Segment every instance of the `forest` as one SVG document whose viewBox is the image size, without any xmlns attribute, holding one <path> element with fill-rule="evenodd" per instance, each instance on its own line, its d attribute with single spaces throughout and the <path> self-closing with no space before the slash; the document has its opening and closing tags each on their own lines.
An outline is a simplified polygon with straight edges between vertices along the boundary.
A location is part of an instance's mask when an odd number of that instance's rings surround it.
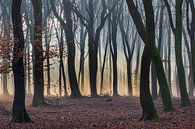
<svg viewBox="0 0 195 129">
<path fill-rule="evenodd" d="M 195 0 L 0 0 L 0 129 L 195 129 Z"/>
</svg>

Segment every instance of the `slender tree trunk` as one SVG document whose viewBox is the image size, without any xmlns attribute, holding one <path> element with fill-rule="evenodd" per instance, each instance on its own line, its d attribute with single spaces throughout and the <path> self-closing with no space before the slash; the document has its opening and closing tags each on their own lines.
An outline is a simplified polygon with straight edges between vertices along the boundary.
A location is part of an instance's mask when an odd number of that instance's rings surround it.
<svg viewBox="0 0 195 129">
<path fill-rule="evenodd" d="M 63 59 L 63 29 L 61 29 L 61 32 L 59 42 L 59 50 L 60 58 L 59 71 L 59 95 L 61 98 L 62 94 L 62 71 L 61 67 L 62 69 Z"/>
<path fill-rule="evenodd" d="M 190 46 L 188 42 L 187 36 L 184 30 L 183 29 L 183 34 L 185 45 L 187 51 L 189 66 L 189 71 L 188 78 L 188 82 L 189 96 L 191 96 L 192 98 L 193 94 L 194 85 L 193 82 L 193 73 L 192 58 L 192 54 L 190 50 Z M 186 62 L 187 64 L 187 61 Z"/>
<path fill-rule="evenodd" d="M 102 95 L 103 91 L 103 85 L 104 77 L 104 73 L 106 62 L 107 53 L 108 49 L 108 37 L 107 40 L 105 48 L 105 51 L 103 59 L 103 63 L 101 71 L 101 75 L 100 86 L 100 92 Z"/>
<path fill-rule="evenodd" d="M 4 72 L 3 70 L 2 78 L 3 84 L 2 88 L 3 86 L 3 94 L 4 96 L 8 96 L 9 95 L 8 88 L 8 83 L 7 85 L 8 78 L 8 74 L 6 69 Z M 6 65 L 4 66 L 8 65 L 7 62 L 8 64 L 7 59 L 8 58 L 3 58 L 3 65 Z"/>
<path fill-rule="evenodd" d="M 183 0 L 176 0 L 176 22 L 175 39 L 175 48 L 176 62 L 178 75 L 179 83 L 181 98 L 181 106 L 188 106 L 190 105 L 190 101 L 187 93 L 186 83 L 185 72 L 183 64 L 182 55 L 182 6 Z"/>
<path fill-rule="evenodd" d="M 87 35 L 87 31 L 83 29 L 85 28 L 83 27 L 85 26 L 81 25 L 80 40 L 80 45 L 81 43 L 80 50 L 80 59 L 79 74 L 79 78 L 78 76 L 79 79 L 81 90 L 84 94 L 85 90 L 84 92 L 84 72 L 85 68 L 84 70 L 85 66 L 84 68 L 85 64 L 85 56 L 84 58 L 85 54 L 85 40 Z"/>
<path fill-rule="evenodd" d="M 51 95 L 50 91 L 51 83 L 51 79 L 50 75 L 51 77 L 50 70 L 50 54 L 49 56 L 50 52 L 49 54 L 50 49 L 51 33 L 51 32 L 53 28 L 54 27 L 48 28 L 51 26 L 48 26 L 48 18 L 51 13 L 51 9 L 49 7 L 49 1 L 43 1 L 44 6 L 43 9 L 43 19 L 44 35 L 45 42 L 46 52 L 46 59 L 47 75 L 47 95 Z"/>
<path fill-rule="evenodd" d="M 64 93 L 66 97 L 68 95 L 67 86 L 66 77 L 64 65 L 63 58 L 64 44 L 63 37 L 62 36 L 62 32 L 61 35 L 61 46 L 60 50 L 61 48 L 60 57 L 60 63 L 61 65 L 60 66 L 62 74 L 63 81 L 64 87 Z"/>
<path fill-rule="evenodd" d="M 109 83 L 110 89 L 110 93 L 112 93 L 112 60 L 111 53 L 110 51 L 109 64 Z M 109 42 L 111 42 L 110 40 Z"/>
<path fill-rule="evenodd" d="M 192 67 L 193 65 L 192 70 L 192 75 L 194 76 L 192 76 L 194 84 L 194 88 L 195 86 L 195 7 L 194 2 L 193 0 L 189 0 L 190 7 L 191 9 L 192 17 L 191 24 L 189 23 L 187 23 L 189 28 L 188 32 L 189 31 L 190 39 L 191 49 L 192 55 L 191 59 L 192 57 Z M 187 17 L 189 17 L 188 15 Z"/>
<path fill-rule="evenodd" d="M 137 47 L 137 53 L 136 62 L 135 75 L 134 77 L 135 81 L 135 85 L 138 85 L 139 78 L 139 74 L 140 62 L 140 58 L 141 48 L 141 44 L 140 40 L 142 39 L 138 38 Z"/>
<path fill-rule="evenodd" d="M 49 53 L 50 49 L 50 44 L 47 38 L 49 37 L 47 37 L 48 35 L 47 28 L 45 31 L 45 36 L 46 50 L 46 56 L 47 70 L 47 79 L 48 83 L 47 88 L 47 95 L 51 95 L 50 90 L 51 86 L 51 82 L 50 67 L 50 57 Z M 47 22 L 46 23 L 47 25 Z"/>
<path fill-rule="evenodd" d="M 117 51 L 118 53 L 117 46 L 117 32 L 118 20 L 117 20 L 118 18 L 116 9 L 114 9 L 112 17 L 112 21 L 109 21 L 113 24 L 111 24 L 112 28 L 111 37 L 112 35 L 112 43 L 111 41 L 112 45 L 111 43 L 112 47 L 110 48 L 114 48 L 112 50 L 112 58 L 113 68 L 112 66 L 113 70 L 113 96 L 118 96 L 118 76 L 117 61 Z"/>
<path fill-rule="evenodd" d="M 3 37 L 9 42 L 10 38 L 10 34 L 9 21 L 7 17 L 6 19 L 5 12 L 3 12 L 3 21 L 2 25 L 3 33 Z M 7 69 L 5 69 L 2 74 L 2 78 L 3 84 L 2 86 L 3 90 L 3 94 L 4 96 L 8 96 L 9 95 L 7 82 L 8 80 L 8 74 Z M 5 68 L 8 64 L 8 57 L 9 53 L 7 52 L 9 52 L 9 48 L 7 47 L 9 47 L 9 43 L 7 43 L 4 47 L 6 47 L 2 54 L 2 59 L 3 57 L 2 62 L 4 67 L 5 65 Z"/>
<path fill-rule="evenodd" d="M 159 21 L 160 19 L 159 26 L 159 35 L 158 44 L 158 48 L 159 52 L 161 53 L 162 49 L 161 51 L 162 46 L 162 42 L 163 34 L 162 36 L 163 32 L 163 28 L 164 14 L 163 15 L 164 11 L 164 6 L 162 6 L 160 10 L 160 17 Z M 151 67 L 152 73 L 152 97 L 155 99 L 157 99 L 158 95 L 157 94 L 157 81 L 158 83 L 157 78 L 157 74 L 156 74 L 154 62 L 152 60 L 152 69 Z M 162 53 L 161 55 L 160 53 L 161 56 L 162 58 Z"/>
<path fill-rule="evenodd" d="M 168 79 L 169 87 L 171 95 L 172 95 L 172 83 L 171 83 L 172 81 L 171 72 L 172 74 L 171 70 L 172 72 L 171 65 L 171 42 L 172 44 L 171 39 L 171 31 L 169 27 L 168 32 Z"/>
</svg>

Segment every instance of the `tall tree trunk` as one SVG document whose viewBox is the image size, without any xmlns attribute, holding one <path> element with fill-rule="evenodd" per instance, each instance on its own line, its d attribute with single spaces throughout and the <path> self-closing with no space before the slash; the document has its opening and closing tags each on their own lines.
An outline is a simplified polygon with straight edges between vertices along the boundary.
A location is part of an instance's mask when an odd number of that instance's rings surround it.
<svg viewBox="0 0 195 129">
<path fill-rule="evenodd" d="M 85 42 L 87 34 L 87 32 L 84 28 L 84 25 L 81 25 L 80 38 L 80 60 L 79 73 L 78 77 L 79 79 L 81 90 L 84 95 L 85 90 L 84 92 L 84 76 L 85 66 L 84 68 L 85 64 Z M 81 3 L 83 3 L 82 1 Z"/>
<path fill-rule="evenodd" d="M 131 49 L 130 46 L 128 39 L 129 33 L 128 34 L 129 30 L 129 27 L 127 28 L 126 33 L 123 25 L 123 14 L 122 17 L 122 21 L 119 22 L 119 25 L 121 32 L 122 37 L 123 49 L 126 60 L 127 74 L 128 89 L 128 93 L 130 96 L 133 95 L 132 80 L 132 60 L 134 51 L 137 38 L 137 33 L 135 33 L 135 37 L 132 38 L 135 38 L 131 41 L 132 43 Z M 128 24 L 129 26 L 129 21 L 128 20 Z M 124 81 L 125 83 L 125 78 Z"/>
<path fill-rule="evenodd" d="M 60 50 L 61 48 L 60 57 L 60 65 L 61 63 L 60 67 L 62 74 L 63 81 L 64 87 L 64 96 L 67 96 L 68 95 L 67 86 L 66 77 L 64 65 L 63 58 L 64 44 L 63 37 L 62 36 L 62 32 L 61 34 L 61 45 Z"/>
<path fill-rule="evenodd" d="M 190 101 L 187 93 L 186 83 L 185 72 L 183 64 L 182 53 L 182 6 L 183 0 L 176 0 L 176 21 L 175 38 L 175 48 L 176 62 L 178 75 L 179 83 L 181 98 L 181 106 L 188 106 L 190 105 Z"/>
<path fill-rule="evenodd" d="M 143 115 L 142 118 L 143 120 L 160 119 L 157 117 L 159 117 L 155 108 L 152 98 L 150 94 L 149 81 L 150 65 L 152 58 L 152 54 L 154 54 L 150 52 L 150 48 L 151 49 L 155 48 L 155 35 L 154 18 L 154 13 L 152 4 L 152 0 L 146 1 L 147 0 L 143 0 L 144 7 L 146 19 L 146 41 L 147 43 L 144 50 L 142 58 L 141 71 L 140 89 L 140 98 L 143 111 Z M 144 86 L 145 84 L 145 88 Z"/>
<path fill-rule="evenodd" d="M 105 49 L 103 60 L 103 66 L 102 64 L 101 74 L 100 87 L 100 94 L 104 93 L 103 92 L 103 86 L 104 76 L 104 72 L 106 63 L 107 53 L 108 49 L 108 45 L 109 41 L 108 43 L 109 40 L 107 35 L 107 40 L 106 44 Z"/>
<path fill-rule="evenodd" d="M 181 99 L 181 106 L 188 106 L 190 105 L 190 101 L 187 92 L 186 83 L 185 72 L 183 64 L 182 53 L 182 22 L 183 24 L 182 10 L 183 0 L 175 0 L 176 4 L 176 19 L 175 28 L 174 25 L 171 10 L 171 9 L 167 0 L 164 0 L 165 5 L 166 5 L 169 18 L 170 24 L 171 27 L 175 36 L 175 49 L 176 63 L 178 75 L 179 84 Z"/>
<path fill-rule="evenodd" d="M 141 19 L 141 17 L 133 1 L 126 0 L 128 5 L 129 11 L 133 19 L 140 36 L 144 42 L 146 46 L 148 45 L 151 47 L 150 50 L 152 54 L 152 59 L 154 62 L 157 75 L 161 93 L 162 94 L 162 98 L 164 109 L 164 110 L 169 111 L 167 110 L 172 110 L 173 108 L 171 97 L 166 77 L 164 70 L 162 61 L 158 50 L 155 46 L 155 34 L 154 19 L 154 15 L 153 8 L 151 0 L 147 2 L 144 0 L 145 10 L 146 12 L 147 10 L 146 16 L 147 20 L 146 24 L 147 22 L 146 28 L 144 25 Z"/>
<path fill-rule="evenodd" d="M 2 74 L 3 87 L 2 85 L 3 89 L 3 94 L 4 96 L 8 96 L 9 95 L 8 88 L 8 83 L 7 85 L 8 81 L 8 74 L 7 69 L 5 69 Z M 7 60 L 8 60 L 6 56 L 7 55 L 3 55 L 3 65 L 6 67 L 8 64 Z M 7 48 L 6 47 L 6 49 L 7 49 Z"/>
<path fill-rule="evenodd" d="M 70 85 L 71 93 L 71 97 L 76 98 L 81 97 L 81 95 L 77 80 L 75 68 L 75 52 L 76 54 L 75 46 L 73 30 L 73 22 L 71 17 L 73 16 L 71 14 L 72 10 L 72 6 L 73 6 L 70 0 L 65 0 L 63 1 L 65 16 L 66 20 L 66 24 L 64 21 L 59 15 L 56 10 L 54 5 L 54 1 L 50 0 L 51 6 L 52 9 L 54 14 L 59 21 L 65 31 L 67 47 L 68 47 L 68 73 Z"/>
<path fill-rule="evenodd" d="M 162 36 L 163 32 L 163 28 L 164 14 L 163 15 L 164 11 L 164 6 L 162 6 L 160 10 L 160 17 L 159 22 L 160 20 L 159 25 L 159 32 L 158 45 L 158 49 L 161 54 L 162 49 L 161 51 L 162 46 L 162 42 L 163 34 Z M 157 81 L 158 83 L 157 78 L 157 74 L 156 74 L 154 62 L 152 60 L 152 69 L 151 67 L 152 73 L 152 97 L 155 99 L 157 99 Z M 162 55 L 161 56 L 162 58 Z"/>
<path fill-rule="evenodd" d="M 156 109 L 152 99 L 152 96 L 150 95 L 149 80 L 150 67 L 151 57 L 150 52 L 150 48 L 145 47 L 144 50 L 142 57 L 141 65 L 141 69 L 140 86 L 140 98 L 141 104 L 143 111 L 142 118 L 141 116 L 140 120 L 151 120 L 155 119 L 158 120 L 159 118 L 159 116 Z"/>
<path fill-rule="evenodd" d="M 49 28 L 48 23 L 48 18 L 51 12 L 51 9 L 49 7 L 49 1 L 45 1 L 42 3 L 46 6 L 43 7 L 43 19 L 44 35 L 45 42 L 46 52 L 46 59 L 47 75 L 47 95 L 51 95 L 50 91 L 51 83 L 51 79 L 50 75 L 51 77 L 50 68 L 50 54 L 49 56 L 50 52 L 49 54 L 50 46 L 51 36 L 51 32 L 53 28 L 54 27 Z"/>
<path fill-rule="evenodd" d="M 193 71 L 192 68 L 193 70 L 192 66 L 193 68 L 192 63 L 192 55 L 190 54 L 192 54 L 190 50 L 190 46 L 188 42 L 187 36 L 185 30 L 183 30 L 183 34 L 185 45 L 187 51 L 188 59 L 189 67 L 188 82 L 189 96 L 191 96 L 192 98 L 193 94 L 194 85 L 193 80 Z M 186 62 L 187 64 L 187 61 Z"/>
<path fill-rule="evenodd" d="M 47 35 L 48 37 L 48 31 L 46 27 L 45 33 L 45 37 L 46 51 L 46 60 L 47 66 L 46 64 L 47 68 L 47 83 L 48 81 L 47 90 L 47 95 L 51 95 L 50 89 L 51 87 L 51 80 L 50 65 L 50 57 L 49 53 L 50 49 L 50 45 Z M 47 27 L 47 20 L 45 24 L 46 24 Z"/>
<path fill-rule="evenodd" d="M 8 66 L 8 62 L 9 48 L 9 43 L 8 43 L 10 39 L 10 31 L 9 24 L 10 22 L 8 18 L 6 18 L 5 11 L 4 11 L 2 15 L 3 15 L 3 20 L 2 27 L 3 33 L 3 37 L 8 41 L 6 45 L 2 46 L 6 48 L 5 49 L 2 54 L 2 59 L 3 57 L 2 62 L 4 67 L 5 65 L 5 70 L 3 70 L 2 77 L 2 78 L 3 86 L 2 84 L 3 90 L 3 95 L 7 96 L 8 95 L 9 95 L 7 82 L 8 80 L 8 72 L 6 68 Z"/>
<path fill-rule="evenodd" d="M 135 75 L 134 77 L 135 81 L 135 85 L 138 85 L 139 73 L 140 64 L 140 60 L 141 46 L 141 41 L 140 43 L 141 40 L 138 36 L 138 42 L 136 43 L 137 47 L 136 51 L 137 53 L 136 62 Z"/>
<path fill-rule="evenodd" d="M 45 104 L 44 99 L 44 82 L 43 65 L 43 60 L 44 62 L 43 56 L 42 39 L 42 5 L 42 1 L 40 0 L 32 0 L 32 2 L 34 10 L 34 40 L 33 44 L 34 58 L 34 66 L 33 70 L 34 74 L 34 95 L 32 105 L 33 106 L 35 107 L 44 105 Z"/>
<path fill-rule="evenodd" d="M 83 24 L 81 22 L 80 25 L 80 60 L 78 78 L 78 82 L 80 83 L 81 91 L 84 95 L 85 90 L 84 92 L 84 64 L 85 62 L 84 60 L 85 56 L 84 58 L 85 50 L 85 40 L 87 35 L 87 31 L 85 29 Z M 84 11 L 84 4 L 81 0 L 80 2 L 80 9 L 82 14 L 86 13 Z"/>
<path fill-rule="evenodd" d="M 73 22 L 71 16 L 72 18 L 71 14 L 72 8 L 72 4 L 70 0 L 64 0 L 63 2 L 65 14 L 66 22 L 65 30 L 66 40 L 68 48 L 68 72 L 70 84 L 71 92 L 71 97 L 81 97 L 81 95 L 77 79 L 76 75 L 75 66 L 75 52 L 76 54 L 75 46 L 73 30 Z"/>
<path fill-rule="evenodd" d="M 117 16 L 118 12 L 116 10 L 116 8 L 115 8 L 111 16 L 112 16 L 112 20 L 108 22 L 111 22 L 111 27 L 112 25 L 111 30 L 112 28 L 111 35 L 112 39 L 111 46 L 110 48 L 112 49 L 111 54 L 112 52 L 112 58 L 113 68 L 112 66 L 113 70 L 113 96 L 117 96 L 118 94 L 118 75 L 117 62 L 117 58 L 118 60 L 117 55 L 118 57 L 117 53 L 118 49 L 117 51 L 117 35 L 118 19 L 118 14 Z"/>
<path fill-rule="evenodd" d="M 20 14 L 22 0 L 13 0 L 12 7 L 12 19 L 14 35 L 14 40 L 13 59 L 12 65 L 13 69 L 14 77 L 14 83 L 15 89 L 14 96 L 13 107 L 12 122 L 16 122 L 20 123 L 25 122 L 31 122 L 31 120 L 28 115 L 25 108 L 25 93 L 24 74 L 24 64 L 23 60 L 24 56 L 24 39 L 22 22 L 22 18 L 21 13 Z"/>
<path fill-rule="evenodd" d="M 88 42 L 89 52 L 89 66 L 90 82 L 90 86 L 91 96 L 94 97 L 98 96 L 97 93 L 97 71 L 98 65 L 97 52 L 98 46 L 95 41 L 94 38 L 94 32 L 95 34 L 94 29 L 94 2 L 95 1 L 91 0 L 89 2 L 89 15 L 88 32 L 88 40 L 89 44 Z"/>
<path fill-rule="evenodd" d="M 59 95 L 61 98 L 62 94 L 62 70 L 61 70 L 63 63 L 63 30 L 61 27 L 60 31 L 61 30 L 60 38 L 58 42 L 59 42 L 59 50 L 60 58 L 59 71 Z"/>
<path fill-rule="evenodd" d="M 192 70 L 192 76 L 194 84 L 195 84 L 195 7 L 194 2 L 193 0 L 189 0 L 187 3 L 187 11 L 186 9 L 187 14 L 186 12 L 187 18 L 187 24 L 188 32 L 190 37 L 191 51 L 192 55 L 191 53 L 192 57 L 191 56 L 192 60 L 191 58 L 192 61 L 192 67 L 193 65 Z M 190 7 L 192 15 L 191 23 L 190 24 L 189 18 L 189 14 L 188 10 L 189 11 L 188 7 L 190 4 Z M 195 85 L 194 86 L 195 88 Z"/>
<path fill-rule="evenodd" d="M 168 31 L 168 79 L 169 87 L 171 95 L 172 95 L 172 80 L 171 73 L 172 73 L 171 70 L 172 72 L 171 65 L 171 42 L 172 44 L 171 39 L 172 35 L 171 37 L 171 31 L 169 26 Z"/>
</svg>

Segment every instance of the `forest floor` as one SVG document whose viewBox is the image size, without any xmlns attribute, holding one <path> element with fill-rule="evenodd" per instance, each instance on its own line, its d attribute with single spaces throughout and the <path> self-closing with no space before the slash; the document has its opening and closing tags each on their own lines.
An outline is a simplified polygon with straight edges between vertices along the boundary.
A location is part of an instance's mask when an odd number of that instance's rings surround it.
<svg viewBox="0 0 195 129">
<path fill-rule="evenodd" d="M 31 98 L 28 96 L 26 100 L 27 110 L 33 121 L 33 123 L 27 124 L 22 124 L 10 123 L 12 104 L 12 97 L 5 97 L 7 98 L 0 97 L 0 129 L 195 129 L 195 98 L 191 99 L 192 106 L 187 108 L 180 108 L 180 101 L 178 98 L 174 98 L 174 110 L 170 112 L 162 112 L 162 104 L 160 100 L 155 100 L 155 104 L 160 114 L 160 121 L 139 121 L 142 111 L 141 107 L 139 103 L 139 98 L 133 97 L 117 97 L 109 98 L 111 97 L 91 98 L 85 98 L 77 99 L 63 98 L 57 99 L 53 97 L 46 97 L 47 102 L 52 103 L 52 105 L 41 107 L 34 108 L 30 106 Z"/>
</svg>

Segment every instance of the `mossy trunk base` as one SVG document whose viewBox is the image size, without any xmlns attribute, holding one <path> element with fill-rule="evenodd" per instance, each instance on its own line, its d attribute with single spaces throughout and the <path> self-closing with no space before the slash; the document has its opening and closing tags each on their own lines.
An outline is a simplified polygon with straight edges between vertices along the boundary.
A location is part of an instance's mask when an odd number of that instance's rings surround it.
<svg viewBox="0 0 195 129">
<path fill-rule="evenodd" d="M 36 107 L 43 106 L 47 105 L 43 99 L 41 99 L 35 98 L 37 99 L 33 99 L 32 106 L 32 107 Z"/>
<path fill-rule="evenodd" d="M 22 123 L 31 123 L 32 121 L 25 110 L 19 110 L 15 111 L 15 112 L 12 117 L 11 122 Z"/>
<path fill-rule="evenodd" d="M 186 100 L 188 101 L 181 101 L 181 107 L 187 107 L 191 105 L 191 104 L 190 100 Z"/>
<path fill-rule="evenodd" d="M 156 121 L 160 120 L 160 114 L 159 116 L 158 112 L 154 112 L 150 114 L 143 113 L 140 119 L 140 121 L 154 120 L 158 120 Z"/>
</svg>

